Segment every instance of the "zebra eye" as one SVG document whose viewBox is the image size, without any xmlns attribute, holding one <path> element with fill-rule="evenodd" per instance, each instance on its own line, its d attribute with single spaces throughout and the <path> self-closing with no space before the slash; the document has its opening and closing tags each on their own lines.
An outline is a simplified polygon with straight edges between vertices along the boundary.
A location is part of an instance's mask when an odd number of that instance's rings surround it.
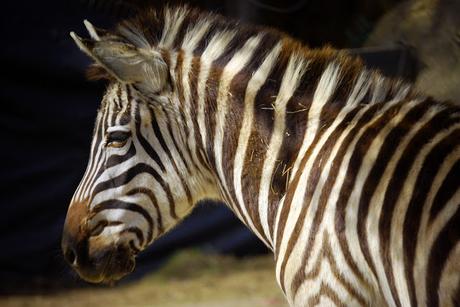
<svg viewBox="0 0 460 307">
<path fill-rule="evenodd" d="M 106 144 L 107 147 L 120 148 L 124 146 L 127 142 L 130 136 L 131 136 L 131 132 L 127 131 L 112 131 L 107 133 Z"/>
</svg>

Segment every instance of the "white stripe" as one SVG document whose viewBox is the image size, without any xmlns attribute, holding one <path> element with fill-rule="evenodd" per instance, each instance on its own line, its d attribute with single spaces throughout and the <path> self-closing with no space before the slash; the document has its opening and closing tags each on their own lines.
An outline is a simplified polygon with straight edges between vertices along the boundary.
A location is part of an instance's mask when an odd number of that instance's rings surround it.
<svg viewBox="0 0 460 307">
<path fill-rule="evenodd" d="M 108 116 L 107 105 L 106 105 L 104 110 L 102 110 L 103 114 L 101 119 L 101 123 L 99 131 L 101 135 L 101 139 L 99 144 L 95 144 L 96 138 L 94 138 L 94 151 L 90 158 L 91 164 L 91 168 L 88 168 L 88 172 L 84 176 L 86 181 L 82 188 L 80 196 L 81 200 L 82 200 L 90 196 L 88 192 L 91 187 L 93 183 L 94 177 L 97 173 L 105 159 L 104 156 L 104 150 L 103 150 L 105 139 L 105 133 L 103 130 L 104 126 L 104 122 L 106 121 Z"/>
<path fill-rule="evenodd" d="M 223 170 L 222 160 L 223 154 L 223 147 L 224 131 L 228 106 L 228 102 L 231 80 L 240 72 L 251 58 L 256 48 L 260 41 L 261 36 L 256 36 L 249 39 L 240 50 L 238 50 L 224 68 L 220 79 L 217 99 L 216 122 L 213 149 L 214 147 L 215 162 L 218 175 L 223 188 L 227 191 L 227 195 L 230 195 L 226 180 L 226 176 Z M 234 210 L 236 215 L 241 219 L 243 218 L 239 214 L 238 210 Z"/>
<path fill-rule="evenodd" d="M 273 132 L 270 141 L 263 166 L 259 190 L 258 207 L 261 224 L 266 238 L 273 245 L 273 239 L 269 230 L 268 219 L 269 195 L 271 185 L 277 157 L 284 139 L 286 107 L 287 103 L 294 93 L 301 81 L 303 75 L 307 69 L 308 63 L 299 55 L 293 54 L 290 58 L 285 72 L 282 79 L 279 92 L 274 103 L 274 111 L 275 115 Z"/>
<path fill-rule="evenodd" d="M 371 271 L 360 249 L 359 239 L 357 232 L 357 216 L 358 208 L 357 208 L 365 180 L 357 178 L 356 183 L 347 205 L 345 214 L 346 232 L 345 233 L 349 247 L 349 252 L 351 253 L 352 257 L 357 264 L 361 272 L 376 290 L 378 289 L 378 284 Z M 336 203 L 339 192 L 344 182 L 347 169 L 347 167 L 342 167 L 334 188 L 331 193 L 331 199 L 329 199 L 329 203 Z M 369 161 L 369 164 L 365 158 L 361 170 L 369 171 L 375 161 Z M 347 152 L 346 157 L 343 162 L 343 166 L 349 164 L 349 159 L 354 150 Z M 391 122 L 381 133 L 388 133 L 394 126 Z M 356 142 L 361 136 L 363 134 L 360 132 L 353 143 L 351 148 L 355 148 Z M 386 134 L 381 136 L 381 139 L 385 139 Z M 380 149 L 377 144 L 376 150 Z M 400 119 L 396 118 L 393 121 Z M 361 287 L 357 287 L 358 290 Z"/>
<path fill-rule="evenodd" d="M 404 254 L 401 237 L 403 233 L 403 226 L 407 211 L 407 207 L 414 189 L 415 182 L 418 177 L 414 168 L 422 168 L 416 162 L 409 173 L 410 174 L 406 179 L 403 187 L 395 204 L 394 212 L 392 214 L 390 241 L 391 258 L 393 270 L 393 275 L 395 279 L 395 284 L 400 300 L 401 306 L 410 306 L 410 299 L 407 287 L 407 280 L 405 279 Z M 391 169 L 394 173 L 395 166 L 399 161 L 404 151 L 417 132 L 435 115 L 440 111 L 438 108 L 429 110 L 420 120 L 419 119 L 408 134 L 404 137 L 387 166 L 387 169 Z M 351 211 L 356 209 L 351 205 L 347 216 L 350 220 L 352 215 L 357 215 Z M 393 173 L 389 174 L 385 174 L 381 177 L 387 181 L 382 184 L 388 185 L 390 178 L 386 179 L 385 175 L 394 177 Z M 357 234 L 354 233 L 349 235 L 354 237 L 357 244 Z M 350 227 L 352 227 L 356 228 L 356 225 Z"/>
<path fill-rule="evenodd" d="M 187 52 L 192 53 L 193 53 L 198 44 L 209 29 L 211 25 L 211 20 L 202 19 L 190 30 L 186 32 L 184 39 L 182 43 L 182 49 Z"/>
<path fill-rule="evenodd" d="M 373 85 L 373 91 L 371 101 L 371 103 L 378 103 L 382 102 L 385 98 L 386 94 L 387 94 L 389 85 L 387 79 L 382 76 L 378 74 L 375 74 L 373 80 L 374 78 Z"/>
<path fill-rule="evenodd" d="M 336 119 L 341 118 L 344 114 L 358 105 L 362 100 L 368 91 L 371 83 L 370 81 L 369 74 L 365 69 L 359 76 L 351 93 L 347 101 L 347 105 L 341 112 Z M 277 230 L 279 226 L 279 221 L 281 210 L 282 209 L 278 209 L 277 214 L 275 221 L 274 242 L 278 241 L 277 236 Z M 284 205 L 285 197 L 283 196 L 280 201 L 279 208 L 282 208 Z M 303 157 L 299 155 L 296 159 L 300 162 Z"/>
<path fill-rule="evenodd" d="M 301 161 L 303 158 L 308 147 L 310 146 L 318 128 L 319 123 L 318 118 L 323 106 L 328 101 L 334 90 L 339 76 L 339 67 L 334 64 L 330 64 L 323 73 L 318 84 L 315 92 L 313 96 L 313 100 L 308 115 L 307 127 L 303 141 L 294 165 L 292 174 L 290 180 L 292 183 L 292 179 L 297 171 Z M 293 202 L 289 204 L 284 203 L 284 199 L 279 205 L 277 211 L 277 219 L 279 219 L 282 210 L 284 206 L 290 206 L 291 208 L 285 227 L 285 234 L 283 234 L 282 238 L 277 238 L 277 229 L 275 229 L 275 240 L 282 240 L 281 244 L 283 244 L 284 248 L 280 246 L 281 251 L 276 251 L 280 258 L 284 257 L 284 250 L 285 246 L 283 242 L 287 245 L 287 241 L 290 236 L 284 235 L 293 231 L 294 224 L 289 225 L 289 217 L 298 217 L 302 206 L 298 202 L 300 196 L 297 196 L 297 202 Z M 301 186 L 302 182 L 306 181 L 305 175 L 304 178 L 300 179 L 298 186 Z M 282 263 L 281 258 L 276 263 Z M 297 187 L 296 192 L 300 190 Z"/>
<path fill-rule="evenodd" d="M 434 198 L 435 191 L 431 190 L 422 208 L 423 208 L 419 231 L 414 238 L 417 242 L 414 265 L 414 280 L 418 283 L 415 289 L 418 304 L 423 306 L 426 302 L 426 274 L 429 252 L 433 248 L 431 247 L 445 223 L 449 218 L 458 208 L 458 202 L 460 199 L 460 190 L 458 190 L 444 207 L 444 210 L 441 211 L 431 225 L 428 224 L 430 213 Z M 445 130 L 439 133 L 433 138 L 429 144 L 422 148 L 414 165 L 422 164 L 426 157 L 433 148 L 451 133 L 460 128 L 460 124 L 456 124 Z M 453 164 L 452 159 L 458 160 L 459 154 L 458 148 L 449 156 L 447 156 L 441 168 L 444 172 L 445 164 Z"/>
<path fill-rule="evenodd" d="M 343 109 L 338 115 L 334 121 L 321 137 L 307 161 L 303 169 L 298 170 L 302 172 L 291 203 L 282 205 L 290 205 L 291 209 L 288 215 L 284 231 L 279 238 L 275 236 L 275 240 L 281 240 L 280 249 L 277 253 L 278 257 L 276 265 L 276 275 L 280 283 L 280 278 L 281 266 L 286 256 L 287 245 L 296 225 L 299 221 L 301 212 L 304 205 L 304 196 L 308 183 L 308 179 L 311 172 L 312 165 L 320 150 L 331 135 L 343 121 L 350 109 Z M 301 261 L 298 259 L 302 259 L 313 220 L 317 209 L 318 203 L 311 202 L 309 207 L 305 216 L 306 219 L 300 234 L 298 235 L 298 239 L 286 264 L 284 280 L 288 297 L 290 294 L 290 283 L 297 270 L 305 268 L 300 268 Z M 364 107 L 355 117 L 357 121 L 366 111 L 368 107 Z M 333 210 L 336 202 L 329 200 L 328 205 Z M 353 127 L 351 124 L 343 134 L 346 135 Z M 331 192 L 332 198 L 339 194 L 333 190 Z M 314 259 L 315 255 L 312 251 L 310 259 Z M 336 183 L 341 180 L 339 174 Z M 320 247 L 312 250 L 319 251 Z M 309 267 L 309 261 L 305 264 Z M 276 228 L 275 234 L 278 233 Z"/>
<path fill-rule="evenodd" d="M 202 140 L 203 148 L 207 149 L 207 136 L 205 120 L 206 91 L 206 87 L 210 72 L 212 63 L 214 61 L 222 54 L 229 43 L 236 33 L 233 31 L 224 31 L 218 33 L 213 36 L 202 55 L 201 56 L 201 63 L 198 79 L 198 111 L 197 120 Z"/>
<path fill-rule="evenodd" d="M 277 261 L 276 274 L 278 278 L 281 278 L 280 273 L 281 265 L 287 248 L 287 244 L 294 228 L 298 221 L 301 210 L 304 205 L 304 195 L 307 187 L 309 174 L 314 160 L 322 147 L 331 134 L 344 119 L 346 115 L 350 110 L 347 106 L 338 115 L 330 126 L 321 137 L 307 161 L 304 168 L 300 170 L 302 172 L 291 204 L 291 210 L 288 216 L 284 232 L 281 238 L 275 238 L 281 240 L 280 251 L 278 252 L 279 258 Z M 285 275 L 285 284 L 287 291 L 290 291 L 290 283 L 295 273 L 299 268 L 297 262 L 301 257 L 307 242 L 308 233 L 311 228 L 312 218 L 306 220 L 302 231 L 287 263 Z M 359 138 L 364 132 L 379 116 L 375 116 L 374 121 L 369 122 L 367 125 L 360 129 L 352 143 L 350 144 L 342 162 L 337 179 L 331 192 L 328 204 L 335 204 L 343 181 L 347 172 L 347 165 L 354 151 L 354 147 Z M 306 214 L 307 217 L 313 217 L 317 209 L 317 203 L 311 203 Z M 369 106 L 369 105 L 363 107 L 357 115 L 355 122 L 362 116 Z M 390 102 L 383 107 L 379 114 L 384 112 L 389 108 L 394 105 L 394 102 Z"/>
<path fill-rule="evenodd" d="M 178 107 L 182 104 L 177 94 L 172 97 L 173 101 L 163 106 L 169 121 L 170 126 L 173 133 L 174 140 L 175 140 L 179 150 L 182 154 L 184 158 L 184 162 L 191 167 L 193 162 L 192 157 L 190 157 L 189 153 L 186 149 L 187 145 L 185 142 L 187 142 L 187 137 L 183 128 L 183 126 L 187 124 L 182 122 L 182 113 L 179 112 Z M 170 61 L 171 62 L 170 67 L 171 75 L 174 80 L 174 84 L 180 84 L 184 80 L 176 80 L 177 60 L 179 54 L 177 53 L 171 54 Z"/>
<path fill-rule="evenodd" d="M 107 152 L 105 148 L 105 139 L 106 131 L 101 131 L 102 136 L 101 141 L 98 145 L 96 155 L 93 160 L 96 161 L 95 167 L 88 173 L 88 180 L 86 186 L 84 186 L 82 197 L 86 198 L 90 197 L 98 179 L 95 177 L 101 168 L 105 165 L 107 158 Z M 104 116 L 101 122 L 102 123 L 101 128 L 103 129 L 105 124 L 107 125 L 107 129 L 110 125 L 109 122 L 113 115 L 115 103 L 112 101 L 117 98 L 121 98 L 124 103 L 128 103 L 128 100 L 126 88 L 123 88 L 121 92 L 121 97 L 117 97 L 117 88 L 113 87 L 111 92 L 107 97 L 105 108 L 103 111 Z M 91 161 L 94 158 L 90 157 Z"/>
<path fill-rule="evenodd" d="M 78 187 L 72 200 L 71 205 L 75 201 L 81 201 L 84 199 L 83 195 L 89 180 L 93 171 L 93 166 L 97 163 L 96 156 L 98 154 L 97 150 L 98 150 L 101 144 L 95 144 L 97 134 L 100 133 L 101 135 L 101 143 L 104 141 L 103 132 L 99 127 L 103 127 L 102 123 L 105 121 L 106 114 L 103 109 L 100 109 L 97 114 L 95 125 L 95 129 L 92 140 L 88 164 L 83 177 Z M 106 93 L 102 100 L 103 101 L 108 99 L 110 93 L 114 91 L 115 85 L 108 88 Z"/>
<path fill-rule="evenodd" d="M 247 210 L 242 189 L 242 173 L 245 160 L 247 153 L 248 142 L 251 134 L 254 117 L 254 103 L 256 95 L 268 77 L 272 69 L 275 64 L 281 50 L 281 43 L 278 43 L 269 53 L 261 65 L 256 71 L 248 83 L 246 90 L 244 104 L 244 113 L 234 160 L 234 174 L 233 174 L 235 194 L 238 205 L 241 209 L 242 214 L 245 216 L 248 224 L 247 226 L 251 229 L 260 237 Z"/>
<path fill-rule="evenodd" d="M 188 12 L 187 7 L 178 7 L 180 8 L 172 9 L 169 8 L 165 10 L 164 25 L 161 40 L 160 38 L 159 46 L 163 47 L 168 48 L 172 47 L 178 31 L 184 19 Z"/>
<path fill-rule="evenodd" d="M 390 179 L 396 165 L 396 160 L 392 159 L 382 175 L 378 185 L 369 203 L 370 203 L 368 216 L 366 221 L 367 241 L 370 253 L 377 272 L 377 276 L 385 299 L 390 306 L 395 306 L 395 302 L 389 286 L 389 282 L 384 271 L 384 265 L 380 256 L 380 241 L 379 220 L 386 190 Z M 363 158 L 361 167 L 356 178 L 356 183 L 350 197 L 348 204 L 351 208 L 347 208 L 347 220 L 353 219 L 349 215 L 355 215 L 352 212 L 357 204 L 359 204 L 359 199 L 361 195 L 362 186 L 368 176 L 370 171 L 375 163 L 384 141 L 391 129 L 397 125 L 411 109 L 419 103 L 418 101 L 412 101 L 401 105 L 401 109 L 387 124 L 374 139 L 368 150 Z M 353 237 L 353 234 L 348 233 L 348 237 Z"/>
<path fill-rule="evenodd" d="M 324 106 L 335 91 L 339 78 L 340 66 L 331 62 L 327 67 L 323 73 L 316 88 L 310 108 L 308 112 L 307 127 L 304 138 L 296 159 L 291 173 L 290 182 L 291 182 L 298 170 L 299 165 L 309 146 L 310 147 L 313 140 L 317 133 L 319 126 L 319 117 Z"/>
<path fill-rule="evenodd" d="M 369 72 L 367 70 L 363 70 L 358 77 L 358 78 L 351 93 L 350 94 L 346 104 L 347 107 L 354 107 L 358 105 L 363 99 L 369 90 L 370 84 L 371 86 L 371 81 Z"/>
</svg>

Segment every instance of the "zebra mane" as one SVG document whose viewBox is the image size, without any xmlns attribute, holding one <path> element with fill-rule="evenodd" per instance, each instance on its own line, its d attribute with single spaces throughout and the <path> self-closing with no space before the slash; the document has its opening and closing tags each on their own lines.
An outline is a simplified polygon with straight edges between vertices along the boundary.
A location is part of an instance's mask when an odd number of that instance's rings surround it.
<svg viewBox="0 0 460 307">
<path fill-rule="evenodd" d="M 206 12 L 184 5 L 179 6 L 166 6 L 161 9 L 149 8 L 134 17 L 121 21 L 112 32 L 106 35 L 113 36 L 138 48 L 162 48 L 170 50 L 182 50 L 192 53 L 197 56 L 201 55 L 207 45 L 213 38 L 226 32 L 232 32 L 235 36 L 226 48 L 230 49 L 238 47 L 249 38 L 259 34 L 269 38 L 271 42 L 282 42 L 282 52 L 280 56 L 287 58 L 295 52 L 301 58 L 309 59 L 314 58 L 328 63 L 335 60 L 341 64 L 342 69 L 347 68 L 357 72 L 363 69 L 363 63 L 357 58 L 348 56 L 345 52 L 328 47 L 320 49 L 310 49 L 301 42 L 278 30 L 264 26 L 243 24 L 236 20 L 214 13 Z M 97 65 L 93 65 L 89 70 L 88 75 L 89 79 L 111 78 Z M 190 46 L 196 46 L 193 50 Z"/>
<path fill-rule="evenodd" d="M 282 47 L 278 59 L 287 63 L 290 58 L 295 58 L 296 66 L 308 66 L 308 79 L 301 82 L 305 84 L 319 79 L 329 64 L 334 63 L 339 67 L 339 79 L 336 83 L 335 97 L 346 97 L 353 94 L 353 90 L 357 82 L 365 76 L 369 81 L 366 86 L 368 92 L 363 94 L 371 95 L 372 87 L 381 87 L 381 90 L 374 90 L 374 95 L 380 95 L 378 101 L 383 101 L 385 97 L 405 96 L 410 92 L 408 86 L 400 80 L 384 78 L 378 71 L 368 71 L 360 59 L 350 55 L 346 52 L 327 47 L 316 49 L 311 49 L 301 42 L 282 32 L 272 28 L 255 25 L 247 25 L 215 13 L 204 12 L 186 5 L 179 6 L 166 6 L 161 9 L 149 8 L 132 18 L 121 21 L 112 32 L 104 33 L 111 39 L 120 40 L 141 49 L 161 49 L 171 51 L 182 50 L 197 56 L 201 56 L 208 46 L 215 41 L 224 41 L 227 34 L 232 37 L 226 44 L 229 56 L 251 38 L 259 35 L 264 37 L 264 43 L 267 50 L 279 43 Z M 103 79 L 113 79 L 104 69 L 94 63 L 87 71 L 88 78 L 92 80 Z M 265 57 L 262 53 L 259 57 Z"/>
</svg>

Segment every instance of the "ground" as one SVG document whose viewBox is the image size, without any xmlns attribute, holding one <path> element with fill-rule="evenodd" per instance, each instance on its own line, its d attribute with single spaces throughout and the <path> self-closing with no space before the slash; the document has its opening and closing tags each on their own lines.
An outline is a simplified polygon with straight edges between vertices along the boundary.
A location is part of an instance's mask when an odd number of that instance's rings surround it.
<svg viewBox="0 0 460 307">
<path fill-rule="evenodd" d="M 50 294 L 18 295 L 0 297 L 0 306 L 5 307 L 47 307 L 108 306 L 112 307 L 127 306 L 133 307 L 150 306 L 179 306 L 184 307 L 199 306 L 238 307 L 251 306 L 287 306 L 281 291 L 276 283 L 274 275 L 274 263 L 272 255 L 254 257 L 241 259 L 225 256 L 215 256 L 205 255 L 195 251 L 185 251 L 176 255 L 160 270 L 150 274 L 138 281 L 118 286 L 103 288 L 89 288 L 65 290 Z"/>
</svg>

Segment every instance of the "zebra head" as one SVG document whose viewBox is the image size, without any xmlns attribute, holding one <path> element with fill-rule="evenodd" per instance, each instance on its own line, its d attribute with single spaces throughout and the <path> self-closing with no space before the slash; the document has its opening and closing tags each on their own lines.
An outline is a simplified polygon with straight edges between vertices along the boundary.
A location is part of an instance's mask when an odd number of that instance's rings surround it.
<svg viewBox="0 0 460 307">
<path fill-rule="evenodd" d="M 119 279 L 132 271 L 135 265 L 135 256 L 155 239 L 179 222 L 191 209 L 196 202 L 205 197 L 212 197 L 212 183 L 204 169 L 196 167 L 199 162 L 191 161 L 193 155 L 183 154 L 183 148 L 188 141 L 183 132 L 178 99 L 171 80 L 169 68 L 161 53 L 153 47 L 138 46 L 125 42 L 118 36 L 101 32 L 85 22 L 92 39 L 83 39 L 71 33 L 79 48 L 93 59 L 98 68 L 108 75 L 111 80 L 98 111 L 87 169 L 70 203 L 63 232 L 62 247 L 65 258 L 83 279 L 92 282 L 110 282 Z"/>
</svg>

